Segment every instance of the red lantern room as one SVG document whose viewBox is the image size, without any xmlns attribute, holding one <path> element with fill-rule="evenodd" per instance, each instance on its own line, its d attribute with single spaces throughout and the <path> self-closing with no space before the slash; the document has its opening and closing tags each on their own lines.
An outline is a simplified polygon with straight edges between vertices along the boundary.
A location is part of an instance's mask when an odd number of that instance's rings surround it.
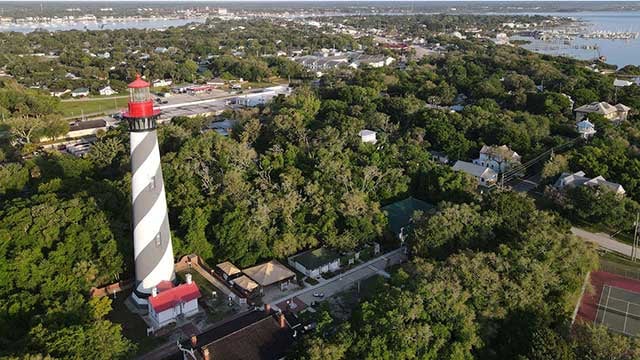
<svg viewBox="0 0 640 360">
<path fill-rule="evenodd" d="M 128 110 L 123 115 L 129 122 L 130 131 L 144 131 L 156 129 L 156 119 L 159 115 L 160 111 L 153 108 L 153 103 L 149 90 L 150 84 L 140 78 L 138 73 L 135 80 L 128 85 L 130 95 L 129 97 Z"/>
</svg>

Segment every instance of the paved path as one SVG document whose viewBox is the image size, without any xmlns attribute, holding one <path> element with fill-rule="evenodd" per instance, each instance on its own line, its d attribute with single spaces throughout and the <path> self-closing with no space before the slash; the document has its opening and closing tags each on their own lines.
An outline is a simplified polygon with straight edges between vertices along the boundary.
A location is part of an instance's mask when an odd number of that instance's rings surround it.
<svg viewBox="0 0 640 360">
<path fill-rule="evenodd" d="M 325 297 L 329 297 L 346 290 L 359 281 L 370 277 L 377 274 L 388 275 L 383 269 L 391 265 L 400 263 L 406 261 L 406 256 L 404 253 L 404 248 L 399 248 L 353 268 L 328 280 L 325 280 L 316 285 L 305 288 L 294 293 L 288 294 L 280 298 L 271 301 L 271 307 L 277 310 L 276 304 L 294 297 L 297 297 L 307 304 L 311 304 L 311 302 L 318 299 L 313 297 L 313 293 L 324 293 Z"/>
<path fill-rule="evenodd" d="M 575 235 L 585 240 L 590 242 L 595 243 L 601 247 L 611 251 L 619 253 L 630 257 L 632 252 L 632 247 L 629 245 L 618 241 L 603 233 L 593 233 L 576 227 L 572 227 L 571 232 Z"/>
</svg>

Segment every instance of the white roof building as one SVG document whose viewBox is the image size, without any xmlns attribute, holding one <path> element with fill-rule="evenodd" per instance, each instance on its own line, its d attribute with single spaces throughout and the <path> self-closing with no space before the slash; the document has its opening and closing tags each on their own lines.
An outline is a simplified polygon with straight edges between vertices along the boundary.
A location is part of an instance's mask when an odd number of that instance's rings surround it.
<svg viewBox="0 0 640 360">
<path fill-rule="evenodd" d="M 624 87 L 629 86 L 633 84 L 633 82 L 624 80 L 616 79 L 615 79 L 613 83 L 614 86 L 617 87 Z"/>
<path fill-rule="evenodd" d="M 367 143 L 376 144 L 377 140 L 377 133 L 374 131 L 366 129 L 364 129 L 360 131 L 358 135 L 360 136 L 363 143 Z"/>
<path fill-rule="evenodd" d="M 612 105 L 606 102 L 596 102 L 584 105 L 579 107 L 575 109 L 576 115 L 576 121 L 581 121 L 591 113 L 594 113 L 602 115 L 607 119 L 616 122 L 623 121 L 627 118 L 630 108 L 622 104 Z"/>
<path fill-rule="evenodd" d="M 622 185 L 613 182 L 607 181 L 604 177 L 600 176 L 593 178 L 586 177 L 586 175 L 583 171 L 579 171 L 573 174 L 567 173 L 562 173 L 553 186 L 560 190 L 567 188 L 574 188 L 580 186 L 603 186 L 613 191 L 619 195 L 624 195 L 626 192 Z"/>
<path fill-rule="evenodd" d="M 107 86 L 98 90 L 100 95 L 108 96 L 113 95 L 118 93 L 109 86 Z"/>
<path fill-rule="evenodd" d="M 467 162 L 463 161 L 457 161 L 452 168 L 455 171 L 461 171 L 466 173 L 472 176 L 477 179 L 479 185 L 488 186 L 497 183 L 498 174 L 493 170 L 487 167 L 482 166 Z"/>
</svg>

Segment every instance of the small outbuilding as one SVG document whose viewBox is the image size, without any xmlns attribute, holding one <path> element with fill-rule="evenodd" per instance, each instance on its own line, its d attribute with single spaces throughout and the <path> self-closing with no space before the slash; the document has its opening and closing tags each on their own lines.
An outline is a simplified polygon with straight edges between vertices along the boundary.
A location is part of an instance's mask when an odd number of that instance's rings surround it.
<svg viewBox="0 0 640 360">
<path fill-rule="evenodd" d="M 358 135 L 360 136 L 363 143 L 367 143 L 376 144 L 377 140 L 377 133 L 374 131 L 366 129 L 364 129 L 360 131 Z"/>
<path fill-rule="evenodd" d="M 220 275 L 226 280 L 232 279 L 232 278 L 240 276 L 242 273 L 242 271 L 229 261 L 226 261 L 216 265 L 215 271 Z"/>
<path fill-rule="evenodd" d="M 186 282 L 175 287 L 169 282 L 164 283 L 168 283 L 164 290 L 159 291 L 160 285 L 152 289 L 152 294 L 149 298 L 148 305 L 148 312 L 154 328 L 159 328 L 176 321 L 179 316 L 192 316 L 198 312 L 198 299 L 202 296 L 196 283 L 192 281 L 191 274 L 186 274 Z"/>
<path fill-rule="evenodd" d="M 242 270 L 244 274 L 257 283 L 263 288 L 274 285 L 279 285 L 281 290 L 284 290 L 288 288 L 292 280 L 295 281 L 296 274 L 276 260 L 271 260 L 271 261 Z"/>
<path fill-rule="evenodd" d="M 260 284 L 258 284 L 245 275 L 241 275 L 241 276 L 234 278 L 231 282 L 236 289 L 241 292 L 244 296 L 249 298 L 256 294 L 256 290 L 258 290 Z"/>
</svg>

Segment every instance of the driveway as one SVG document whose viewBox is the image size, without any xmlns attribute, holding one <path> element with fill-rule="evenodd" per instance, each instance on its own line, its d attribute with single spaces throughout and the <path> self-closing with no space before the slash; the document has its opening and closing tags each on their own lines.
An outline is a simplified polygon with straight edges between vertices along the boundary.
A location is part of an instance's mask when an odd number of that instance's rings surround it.
<svg viewBox="0 0 640 360">
<path fill-rule="evenodd" d="M 571 232 L 575 235 L 585 240 L 596 244 L 601 247 L 605 249 L 631 257 L 632 253 L 632 246 L 618 241 L 603 233 L 593 233 L 576 227 L 572 227 Z"/>
</svg>

